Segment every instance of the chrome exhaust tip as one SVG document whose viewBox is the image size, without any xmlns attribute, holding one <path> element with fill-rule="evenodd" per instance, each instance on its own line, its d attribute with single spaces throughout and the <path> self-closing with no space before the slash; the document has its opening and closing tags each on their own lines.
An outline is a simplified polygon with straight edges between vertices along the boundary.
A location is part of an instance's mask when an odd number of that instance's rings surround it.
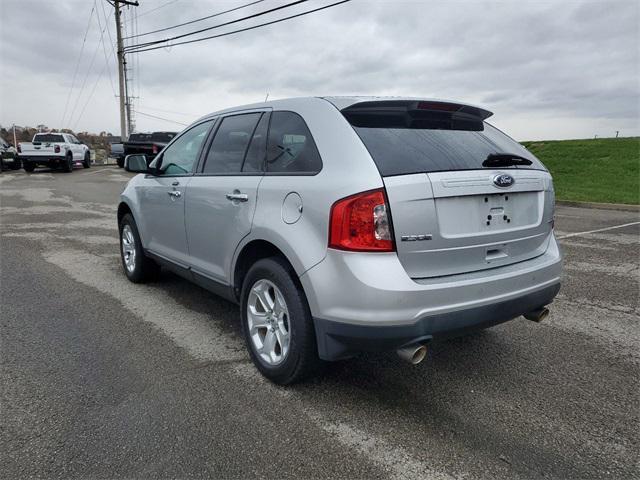
<svg viewBox="0 0 640 480">
<path fill-rule="evenodd" d="M 409 346 L 398 349 L 396 353 L 402 359 L 414 365 L 416 365 L 423 361 L 427 353 L 427 349 L 426 345 L 422 344 L 409 345 Z"/>
<path fill-rule="evenodd" d="M 529 312 L 523 315 L 527 319 L 538 323 L 541 322 L 549 316 L 550 312 L 546 306 L 542 308 Z"/>
</svg>

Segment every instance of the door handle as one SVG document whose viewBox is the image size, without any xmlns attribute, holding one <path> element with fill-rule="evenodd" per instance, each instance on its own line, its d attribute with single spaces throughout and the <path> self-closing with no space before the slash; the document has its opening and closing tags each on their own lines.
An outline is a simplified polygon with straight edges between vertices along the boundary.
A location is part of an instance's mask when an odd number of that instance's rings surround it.
<svg viewBox="0 0 640 480">
<path fill-rule="evenodd" d="M 171 191 L 167 192 L 168 195 L 174 198 L 180 198 L 181 196 L 181 192 L 179 191 Z"/>
<path fill-rule="evenodd" d="M 226 198 L 231 201 L 247 202 L 248 200 L 248 194 L 236 193 L 235 192 L 231 194 L 226 194 Z"/>
<path fill-rule="evenodd" d="M 179 181 L 174 181 L 173 183 L 172 181 L 172 186 L 177 186 L 179 185 Z"/>
</svg>

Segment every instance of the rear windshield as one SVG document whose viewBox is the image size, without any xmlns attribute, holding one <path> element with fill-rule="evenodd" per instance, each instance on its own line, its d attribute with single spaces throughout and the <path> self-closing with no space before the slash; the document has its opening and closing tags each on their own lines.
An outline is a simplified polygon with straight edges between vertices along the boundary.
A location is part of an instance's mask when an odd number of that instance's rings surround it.
<svg viewBox="0 0 640 480">
<path fill-rule="evenodd" d="M 154 132 L 151 136 L 151 140 L 154 142 L 164 143 L 168 143 L 175 137 L 177 133 L 175 132 Z"/>
<path fill-rule="evenodd" d="M 386 176 L 443 171 L 486 169 L 482 164 L 490 154 L 513 154 L 531 160 L 532 164 L 527 166 L 512 166 L 499 168 L 523 168 L 545 170 L 541 162 L 520 144 L 486 122 L 479 120 L 472 122 L 442 122 L 439 113 L 434 122 L 423 118 L 418 122 L 409 122 L 387 121 L 379 116 L 373 121 L 364 121 L 349 114 L 345 114 L 370 153 L 382 176 Z"/>
<path fill-rule="evenodd" d="M 130 135 L 128 141 L 131 142 L 146 142 L 151 141 L 151 134 L 143 133 L 135 133 Z"/>
<path fill-rule="evenodd" d="M 64 139 L 62 135 L 56 134 L 36 134 L 34 137 L 33 142 L 50 143 L 64 143 Z"/>
</svg>

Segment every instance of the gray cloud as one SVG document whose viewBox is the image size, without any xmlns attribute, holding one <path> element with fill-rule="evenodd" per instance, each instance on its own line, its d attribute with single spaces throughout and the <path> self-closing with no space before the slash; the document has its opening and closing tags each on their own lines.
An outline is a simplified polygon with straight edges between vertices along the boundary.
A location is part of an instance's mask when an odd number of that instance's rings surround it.
<svg viewBox="0 0 640 480">
<path fill-rule="evenodd" d="M 634 1 L 507 2 L 503 1 L 389 1 L 355 0 L 348 4 L 273 26 L 215 40 L 139 54 L 140 110 L 184 122 L 219 108 L 262 100 L 267 92 L 273 97 L 334 94 L 413 95 L 455 99 L 479 104 L 495 112 L 495 123 L 518 138 L 562 138 L 612 135 L 617 129 L 626 135 L 639 135 L 640 6 Z M 91 4 L 88 0 L 59 2 L 5 0 L 0 4 L 1 28 L 0 124 L 11 122 L 59 126 Z M 94 96 L 81 119 L 79 113 L 106 60 L 100 50 L 71 124 L 81 129 L 118 131 L 117 105 L 107 75 L 100 79 Z M 182 0 L 144 15 L 167 0 L 140 0 L 139 31 L 148 31 L 236 6 L 243 1 L 206 1 Z M 87 39 L 76 86 L 82 81 L 99 38 L 95 19 Z M 139 129 L 171 128 L 171 124 L 138 116 Z M 223 18 L 230 18 L 284 3 L 283 0 L 271 0 Z M 302 11 L 330 0 L 314 0 L 296 9 Z M 179 33 L 201 25 L 214 25 L 216 19 L 175 31 Z M 78 92 L 77 86 L 72 97 L 73 104 Z M 173 112 L 192 113 L 193 117 Z"/>
</svg>

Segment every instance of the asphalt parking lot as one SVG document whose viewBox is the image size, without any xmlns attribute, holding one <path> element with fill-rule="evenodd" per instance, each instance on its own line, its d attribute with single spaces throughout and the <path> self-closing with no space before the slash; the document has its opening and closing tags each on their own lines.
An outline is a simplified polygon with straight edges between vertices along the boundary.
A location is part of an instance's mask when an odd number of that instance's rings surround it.
<svg viewBox="0 0 640 480">
<path fill-rule="evenodd" d="M 237 307 L 166 272 L 160 282 L 143 286 L 130 284 L 121 272 L 115 215 L 118 196 L 130 175 L 114 167 L 97 167 L 68 174 L 53 172 L 5 172 L 0 175 L 1 255 L 0 471 L 3 477 L 86 478 L 427 478 L 639 478 L 640 352 L 639 298 L 640 214 L 635 212 L 558 207 L 555 227 L 565 254 L 565 282 L 548 320 L 540 325 L 520 319 L 471 336 L 433 344 L 427 361 L 410 367 L 393 354 L 369 355 L 332 365 L 321 378 L 285 389 L 271 385 L 253 369 L 240 336 Z"/>
</svg>

